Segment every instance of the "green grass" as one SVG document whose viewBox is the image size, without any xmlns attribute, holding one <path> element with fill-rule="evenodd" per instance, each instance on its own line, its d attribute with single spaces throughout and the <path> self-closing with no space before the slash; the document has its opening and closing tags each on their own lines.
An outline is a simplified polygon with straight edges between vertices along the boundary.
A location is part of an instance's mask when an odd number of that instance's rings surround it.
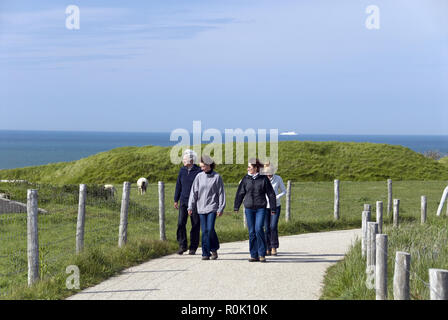
<svg viewBox="0 0 448 320">
<path fill-rule="evenodd" d="M 0 215 L 0 274 L 14 274 L 6 277 L 0 275 L 0 291 L 5 299 L 58 299 L 66 297 L 75 292 L 65 288 L 65 268 L 72 264 L 78 265 L 81 271 L 81 288 L 89 287 L 128 267 L 152 258 L 176 252 L 177 246 L 176 240 L 177 212 L 173 207 L 174 183 L 165 184 L 166 232 L 167 242 L 159 241 L 157 184 L 150 184 L 146 195 L 140 197 L 134 185 L 131 190 L 128 227 L 128 243 L 124 249 L 117 249 L 120 206 L 121 185 L 116 185 L 118 195 L 115 200 L 106 199 L 100 194 L 95 192 L 95 185 L 88 186 L 88 196 L 85 238 L 85 250 L 79 257 L 75 253 L 75 236 L 77 212 L 77 186 L 55 186 L 0 183 L 0 190 L 8 191 L 14 199 L 24 201 L 26 197 L 26 189 L 31 187 L 39 189 L 39 206 L 49 211 L 49 214 L 39 214 L 39 240 L 41 251 L 40 268 L 42 280 L 34 287 L 27 289 L 26 226 L 26 214 L 16 214 Z M 354 182 L 342 181 L 340 190 L 341 194 L 341 220 L 333 221 L 333 182 L 296 182 L 292 184 L 291 209 L 291 222 L 285 223 L 285 204 L 283 199 L 279 233 L 283 235 L 354 228 L 359 228 L 361 224 L 361 214 L 364 203 L 370 203 L 374 207 L 376 200 L 383 201 L 385 209 L 387 200 L 387 181 L 375 182 Z M 401 199 L 400 208 L 403 221 L 410 222 L 419 220 L 420 195 L 425 194 L 428 198 L 428 214 L 435 213 L 445 183 L 441 181 L 397 181 L 393 183 L 394 197 Z M 244 240 L 248 238 L 247 230 L 243 227 L 242 209 L 239 214 L 233 213 L 233 203 L 237 184 L 225 184 L 227 206 L 223 216 L 218 218 L 216 224 L 217 233 L 221 242 Z"/>
<path fill-rule="evenodd" d="M 430 159 L 405 147 L 385 144 L 367 143 L 291 141 L 283 141 L 278 143 L 278 151 L 279 159 L 278 172 L 284 180 L 299 181 L 330 181 L 336 179 L 351 181 L 380 181 L 390 178 L 394 180 L 448 180 L 448 167 L 441 162 Z M 104 152 L 75 161 L 58 163 L 39 166 L 4 170 L 0 170 L 0 179 L 22 179 L 37 183 L 75 184 L 82 183 L 121 183 L 126 180 L 134 182 L 140 177 L 147 177 L 151 183 L 159 181 L 172 182 L 176 181 L 179 165 L 172 164 L 170 160 L 171 147 L 146 146 L 144 147 L 123 147 Z M 246 172 L 246 165 L 244 160 L 242 164 L 217 164 L 217 171 L 221 173 L 225 182 L 230 183 L 237 183 Z M 222 159 L 225 159 L 225 147 L 222 147 Z M 233 157 L 236 163 L 236 154 L 234 150 Z M 247 160 L 247 142 L 245 146 Z M 269 147 L 265 150 L 270 153 Z"/>
<path fill-rule="evenodd" d="M 440 163 L 448 167 L 448 156 L 447 156 L 445 157 L 444 157 L 439 160 L 439 164 Z"/>
<path fill-rule="evenodd" d="M 448 217 L 436 217 L 432 211 L 425 225 L 421 225 L 419 221 L 409 222 L 401 224 L 398 229 L 388 226 L 383 231 L 388 237 L 388 299 L 393 299 L 393 275 L 395 263 L 395 252 L 400 251 L 411 253 L 410 283 L 411 300 L 428 300 L 431 296 L 428 288 L 429 278 L 428 269 L 433 268 L 448 269 Z M 361 242 L 357 241 L 352 247 L 343 260 L 329 268 L 325 277 L 323 293 L 320 299 L 375 300 L 375 290 L 366 288 L 366 261 L 361 255 Z"/>
</svg>

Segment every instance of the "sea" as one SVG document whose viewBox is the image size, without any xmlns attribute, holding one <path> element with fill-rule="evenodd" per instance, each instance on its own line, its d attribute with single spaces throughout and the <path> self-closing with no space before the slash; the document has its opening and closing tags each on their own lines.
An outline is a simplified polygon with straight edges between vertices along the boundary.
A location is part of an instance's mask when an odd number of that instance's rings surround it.
<svg viewBox="0 0 448 320">
<path fill-rule="evenodd" d="M 0 169 L 5 169 L 39 165 L 51 163 L 77 160 L 97 153 L 124 146 L 144 146 L 148 145 L 167 146 L 174 146 L 180 142 L 170 140 L 171 132 L 113 132 L 61 131 L 32 131 L 0 130 Z M 405 146 L 417 152 L 433 151 L 437 150 L 444 156 L 448 155 L 448 135 L 351 135 L 307 134 L 299 134 L 297 135 L 279 135 L 277 140 L 282 141 L 296 140 L 301 141 L 329 141 L 382 143 Z M 266 140 L 269 141 L 269 134 Z"/>
</svg>

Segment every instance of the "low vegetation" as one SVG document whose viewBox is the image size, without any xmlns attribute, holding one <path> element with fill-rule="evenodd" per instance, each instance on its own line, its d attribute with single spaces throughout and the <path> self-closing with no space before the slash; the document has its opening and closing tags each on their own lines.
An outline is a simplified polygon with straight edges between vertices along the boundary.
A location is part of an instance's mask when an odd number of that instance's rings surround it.
<svg viewBox="0 0 448 320">
<path fill-rule="evenodd" d="M 0 183 L 0 189 L 8 191 L 13 199 L 24 201 L 26 197 L 26 189 L 31 187 L 39 190 L 39 205 L 50 213 L 39 215 L 40 273 L 41 282 L 31 288 L 27 288 L 26 227 L 26 214 L 0 214 L 0 274 L 9 276 L 0 278 L 0 290 L 3 299 L 60 299 L 73 294 L 76 290 L 68 290 L 65 285 L 66 274 L 64 269 L 69 265 L 77 265 L 81 271 L 81 289 L 91 286 L 119 272 L 125 268 L 153 258 L 175 252 L 177 248 L 176 236 L 177 212 L 173 207 L 174 183 L 165 184 L 166 229 L 167 241 L 159 241 L 158 212 L 158 193 L 156 184 L 150 184 L 147 194 L 139 196 L 135 184 L 131 190 L 128 227 L 128 242 L 124 249 L 117 248 L 120 207 L 122 185 L 116 184 L 117 194 L 115 199 L 107 198 L 95 190 L 94 185 L 89 185 L 85 234 L 85 251 L 79 255 L 75 255 L 75 239 L 77 214 L 78 186 L 74 185 L 55 186 Z M 361 224 L 361 213 L 364 203 L 374 204 L 377 199 L 387 203 L 387 181 L 375 182 L 347 182 L 341 181 L 341 219 L 335 222 L 333 218 L 333 182 L 296 182 L 292 184 L 291 219 L 290 223 L 285 223 L 285 204 L 283 199 L 279 229 L 280 235 L 359 228 Z M 402 220 L 408 222 L 419 220 L 420 194 L 426 194 L 428 198 L 428 212 L 436 212 L 441 191 L 445 185 L 443 181 L 395 181 L 394 186 L 394 197 L 401 199 L 401 209 Z M 221 242 L 247 240 L 248 234 L 243 225 L 243 213 L 234 214 L 232 207 L 237 184 L 226 184 L 227 206 L 223 216 L 218 218 L 216 225 L 217 232 Z"/>
<path fill-rule="evenodd" d="M 395 252 L 400 251 L 411 253 L 410 284 L 411 300 L 428 300 L 430 296 L 429 287 L 429 275 L 428 270 L 431 268 L 448 269 L 448 217 L 437 217 L 433 215 L 426 224 L 422 225 L 418 222 L 408 222 L 401 225 L 398 229 L 388 226 L 383 231 L 388 237 L 388 299 L 393 300 L 393 277 L 395 262 Z M 367 288 L 366 261 L 361 255 L 361 242 L 357 241 L 342 261 L 329 268 L 325 277 L 323 293 L 321 299 L 375 300 L 375 290 Z"/>
</svg>

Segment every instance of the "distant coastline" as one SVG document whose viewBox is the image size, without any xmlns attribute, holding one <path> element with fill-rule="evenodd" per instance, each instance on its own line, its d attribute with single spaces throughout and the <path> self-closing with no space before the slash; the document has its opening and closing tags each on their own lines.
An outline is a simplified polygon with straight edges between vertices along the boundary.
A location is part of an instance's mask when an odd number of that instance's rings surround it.
<svg viewBox="0 0 448 320">
<path fill-rule="evenodd" d="M 179 142 L 170 140 L 170 132 L 103 132 L 71 131 L 24 131 L 0 130 L 0 169 L 6 169 L 77 160 L 97 153 L 124 146 L 143 146 L 147 145 L 166 146 L 173 146 Z M 437 150 L 443 155 L 448 155 L 448 135 L 358 135 L 299 134 L 295 135 L 278 135 L 278 141 L 289 141 L 293 140 L 304 141 L 330 141 L 383 143 L 404 146 L 421 153 L 431 150 Z"/>
</svg>

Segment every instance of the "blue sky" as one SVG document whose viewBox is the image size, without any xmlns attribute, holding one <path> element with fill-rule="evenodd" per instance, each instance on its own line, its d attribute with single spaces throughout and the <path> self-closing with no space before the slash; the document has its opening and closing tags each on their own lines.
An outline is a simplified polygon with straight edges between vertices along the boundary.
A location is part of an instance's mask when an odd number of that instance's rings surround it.
<svg viewBox="0 0 448 320">
<path fill-rule="evenodd" d="M 192 129 L 192 120 L 202 120 L 202 128 L 254 128 L 294 130 L 300 133 L 344 134 L 448 134 L 448 0 L 340 0 L 286 1 L 244 0 L 208 1 L 190 0 L 128 1 L 98 0 L 41 1 L 1 0 L 0 8 L 0 129 L 126 131 L 170 131 L 176 128 Z M 70 3 L 80 7 L 80 30 L 67 30 L 65 9 Z M 380 9 L 380 29 L 369 30 L 365 26 L 367 6 L 374 4 Z"/>
</svg>

